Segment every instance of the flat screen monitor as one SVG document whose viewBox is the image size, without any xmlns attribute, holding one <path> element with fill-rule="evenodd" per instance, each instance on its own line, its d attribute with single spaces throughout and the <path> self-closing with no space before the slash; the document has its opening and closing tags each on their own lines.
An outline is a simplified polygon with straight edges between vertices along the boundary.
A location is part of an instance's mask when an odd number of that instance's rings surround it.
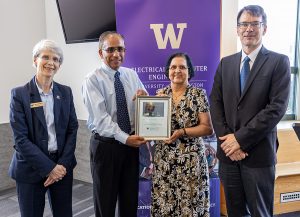
<svg viewBox="0 0 300 217">
<path fill-rule="evenodd" d="M 67 44 L 72 43 L 87 42 L 98 41 L 99 36 L 102 32 L 109 31 L 115 31 L 116 29 L 115 4 L 114 0 L 56 0 L 57 5 L 63 30 L 64 34 L 65 40 Z"/>
<path fill-rule="evenodd" d="M 293 125 L 292 126 L 298 138 L 299 141 L 300 139 L 300 123 L 293 123 Z"/>
</svg>

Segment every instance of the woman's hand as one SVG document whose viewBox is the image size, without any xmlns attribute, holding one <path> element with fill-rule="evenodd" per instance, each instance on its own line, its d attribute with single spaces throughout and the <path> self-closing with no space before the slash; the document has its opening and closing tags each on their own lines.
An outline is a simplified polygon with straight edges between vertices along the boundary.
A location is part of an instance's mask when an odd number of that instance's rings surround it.
<svg viewBox="0 0 300 217">
<path fill-rule="evenodd" d="M 168 95 L 164 93 L 163 90 L 159 90 L 156 94 L 156 96 L 166 96 Z"/>
<path fill-rule="evenodd" d="M 67 172 L 65 167 L 62 165 L 57 164 L 55 167 L 50 173 L 47 179 L 44 183 L 44 186 L 47 187 L 52 184 L 59 181 L 65 176 Z"/>
<path fill-rule="evenodd" d="M 184 135 L 184 130 L 182 129 L 177 129 L 179 130 L 175 130 L 171 137 L 166 140 L 165 139 L 165 143 L 169 144 L 173 143 L 178 139 Z"/>
</svg>

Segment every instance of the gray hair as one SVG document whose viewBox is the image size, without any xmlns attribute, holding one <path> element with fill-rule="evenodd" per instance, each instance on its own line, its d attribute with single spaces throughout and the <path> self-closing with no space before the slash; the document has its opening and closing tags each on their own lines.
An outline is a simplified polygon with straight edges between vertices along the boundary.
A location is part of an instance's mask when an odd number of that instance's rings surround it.
<svg viewBox="0 0 300 217">
<path fill-rule="evenodd" d="M 62 50 L 57 44 L 57 43 L 52 40 L 46 39 L 44 39 L 40 41 L 34 46 L 32 53 L 33 60 L 35 60 L 41 53 L 41 52 L 45 51 L 49 51 L 49 50 L 53 52 L 59 56 L 59 60 L 60 64 L 62 64 L 64 59 L 63 55 L 63 51 Z M 35 64 L 33 64 L 34 66 L 35 68 Z"/>
<path fill-rule="evenodd" d="M 103 47 L 104 42 L 109 35 L 118 35 L 124 42 L 124 36 L 120 34 L 115 31 L 105 31 L 107 32 L 103 32 L 99 37 L 99 49 L 100 51 Z"/>
</svg>

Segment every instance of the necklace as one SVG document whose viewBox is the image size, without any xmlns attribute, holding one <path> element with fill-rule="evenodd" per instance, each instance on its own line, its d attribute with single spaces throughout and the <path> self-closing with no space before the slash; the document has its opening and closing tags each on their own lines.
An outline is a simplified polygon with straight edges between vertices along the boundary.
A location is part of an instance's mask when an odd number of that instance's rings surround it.
<svg viewBox="0 0 300 217">
<path fill-rule="evenodd" d="M 185 90 L 183 90 L 183 91 L 176 95 L 173 91 L 172 96 L 173 98 L 176 102 L 179 98 L 180 100 L 180 98 L 185 92 Z"/>
</svg>

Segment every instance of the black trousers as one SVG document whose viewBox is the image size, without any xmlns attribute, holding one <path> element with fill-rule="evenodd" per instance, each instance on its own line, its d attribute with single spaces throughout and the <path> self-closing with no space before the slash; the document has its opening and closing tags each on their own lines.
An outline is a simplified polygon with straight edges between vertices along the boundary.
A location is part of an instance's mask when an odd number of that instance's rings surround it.
<svg viewBox="0 0 300 217">
<path fill-rule="evenodd" d="M 90 156 L 91 172 L 93 180 L 93 191 L 95 215 L 97 217 L 115 217 L 116 203 L 118 200 L 118 212 L 121 217 L 133 217 L 137 216 L 138 196 L 138 186 L 139 176 L 138 172 L 139 168 L 139 149 L 130 147 L 111 138 L 104 137 L 100 137 L 99 134 L 92 134 L 90 141 Z"/>
<path fill-rule="evenodd" d="M 266 167 L 260 168 L 251 168 L 246 166 L 241 162 L 237 162 L 234 164 L 227 164 L 220 161 L 219 168 L 219 173 L 220 179 L 224 187 L 224 191 L 226 200 L 226 204 L 228 217 L 273 217 L 274 190 L 275 172 L 275 166 Z"/>
</svg>

